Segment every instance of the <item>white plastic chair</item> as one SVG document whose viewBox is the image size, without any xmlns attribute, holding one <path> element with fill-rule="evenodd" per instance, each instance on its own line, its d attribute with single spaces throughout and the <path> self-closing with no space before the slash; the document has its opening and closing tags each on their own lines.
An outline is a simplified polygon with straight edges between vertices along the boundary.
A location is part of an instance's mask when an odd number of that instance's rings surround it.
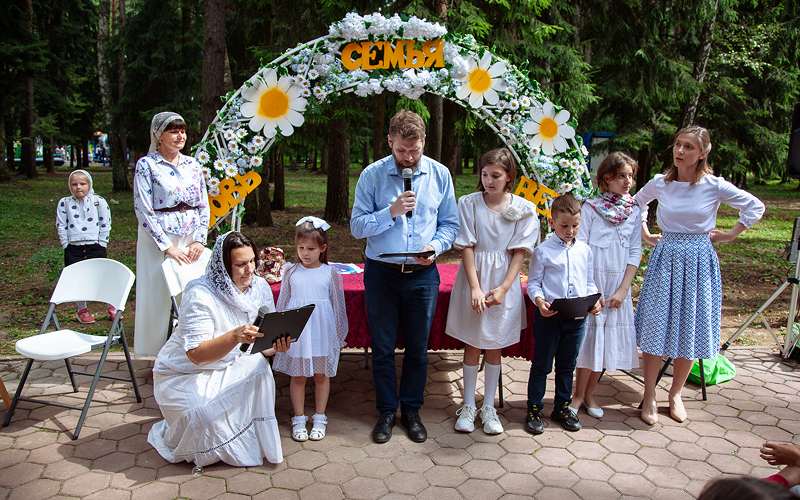
<svg viewBox="0 0 800 500">
<path fill-rule="evenodd" d="M 16 341 L 15 350 L 28 360 L 3 423 L 3 427 L 9 425 L 18 402 L 25 401 L 82 411 L 72 438 L 77 439 L 85 420 L 99 379 L 104 378 L 132 382 L 137 402 L 142 400 L 135 377 L 122 322 L 126 302 L 135 279 L 134 273 L 124 265 L 111 259 L 95 258 L 73 264 L 63 269 L 50 300 L 49 308 L 39 334 Z M 73 375 L 92 376 L 92 380 L 83 408 L 64 405 L 59 403 L 20 397 L 34 360 L 41 361 L 64 360 L 74 393 L 79 391 Z M 60 327 L 55 311 L 57 305 L 79 301 L 101 302 L 114 306 L 117 312 L 106 336 L 91 335 Z M 122 345 L 129 371 L 130 379 L 100 374 L 110 348 L 116 341 Z M 87 353 L 102 346 L 102 353 L 94 374 L 80 371 L 73 371 L 69 358 Z M 57 331 L 45 333 L 52 320 Z"/>
<path fill-rule="evenodd" d="M 179 305 L 178 298 L 190 281 L 200 277 L 204 274 L 212 253 L 211 249 L 205 248 L 199 258 L 194 262 L 190 264 L 181 264 L 171 258 L 166 258 L 162 263 L 162 271 L 169 291 L 171 303 L 171 307 L 167 337 L 171 336 L 175 323 L 178 319 L 178 311 Z"/>
</svg>

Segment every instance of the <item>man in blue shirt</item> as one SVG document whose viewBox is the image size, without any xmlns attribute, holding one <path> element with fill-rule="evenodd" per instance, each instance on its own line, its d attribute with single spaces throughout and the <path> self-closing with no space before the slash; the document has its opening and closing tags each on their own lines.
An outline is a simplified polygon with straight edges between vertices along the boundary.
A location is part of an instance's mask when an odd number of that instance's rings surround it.
<svg viewBox="0 0 800 500">
<path fill-rule="evenodd" d="M 390 121 L 388 141 L 392 154 L 375 162 L 364 169 L 357 184 L 350 226 L 354 238 L 367 238 L 365 269 L 365 300 L 373 353 L 373 376 L 379 417 L 371 435 L 376 443 L 386 443 L 391 437 L 398 405 L 401 411 L 401 422 L 413 442 L 424 442 L 427 438 L 427 432 L 419 417 L 427 376 L 427 342 L 438 295 L 439 275 L 434 263 L 435 257 L 450 249 L 458 231 L 458 215 L 452 179 L 447 167 L 423 155 L 425 136 L 424 121 L 415 113 L 404 110 L 397 113 Z M 398 331 L 402 332 L 405 348 L 399 393 L 397 389 L 394 354 Z M 423 250 L 434 251 L 430 257 L 380 257 L 384 253 L 414 252 Z M 411 169 L 411 190 L 404 190 L 403 169 Z"/>
</svg>

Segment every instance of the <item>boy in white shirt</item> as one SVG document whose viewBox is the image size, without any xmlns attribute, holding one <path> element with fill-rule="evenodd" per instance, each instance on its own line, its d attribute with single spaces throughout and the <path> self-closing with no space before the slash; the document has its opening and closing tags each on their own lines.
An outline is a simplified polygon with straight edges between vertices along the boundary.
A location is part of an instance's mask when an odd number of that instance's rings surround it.
<svg viewBox="0 0 800 500">
<path fill-rule="evenodd" d="M 95 194 L 91 175 L 86 170 L 75 170 L 69 175 L 68 184 L 71 196 L 61 198 L 56 208 L 56 227 L 61 245 L 64 250 L 64 265 L 67 266 L 80 261 L 93 258 L 105 258 L 107 254 L 106 248 L 108 244 L 111 227 L 111 213 L 107 202 L 102 196 Z M 86 324 L 95 322 L 95 318 L 88 308 L 85 302 L 78 302 L 76 316 L 80 322 Z M 112 321 L 116 311 L 114 307 L 109 305 L 107 310 Z"/>
<path fill-rule="evenodd" d="M 528 383 L 528 412 L 524 429 L 533 434 L 540 434 L 545 430 L 542 418 L 543 402 L 547 375 L 552 371 L 555 360 L 555 398 L 551 419 L 560 423 L 564 429 L 573 432 L 582 429 L 575 411 L 570 408 L 573 378 L 577 358 L 585 330 L 585 319 L 560 318 L 557 311 L 550 309 L 553 299 L 587 296 L 598 292 L 593 277 L 592 254 L 589 245 L 576 239 L 580 225 L 581 203 L 568 193 L 555 199 L 552 204 L 549 225 L 555 232 L 534 250 L 530 263 L 527 291 L 529 296 L 537 308 L 534 312 L 534 353 Z M 590 311 L 594 314 L 599 314 L 601 303 L 600 299 Z"/>
</svg>

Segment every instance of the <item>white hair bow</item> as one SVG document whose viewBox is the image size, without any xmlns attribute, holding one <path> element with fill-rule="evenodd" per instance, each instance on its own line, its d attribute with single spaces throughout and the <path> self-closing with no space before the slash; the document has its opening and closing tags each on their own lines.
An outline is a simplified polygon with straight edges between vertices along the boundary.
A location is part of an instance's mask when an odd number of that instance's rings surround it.
<svg viewBox="0 0 800 500">
<path fill-rule="evenodd" d="M 320 218 L 313 216 L 306 216 L 297 221 L 296 226 L 299 226 L 307 222 L 311 223 L 315 229 L 320 229 L 323 231 L 327 231 L 331 226 L 324 220 Z"/>
</svg>

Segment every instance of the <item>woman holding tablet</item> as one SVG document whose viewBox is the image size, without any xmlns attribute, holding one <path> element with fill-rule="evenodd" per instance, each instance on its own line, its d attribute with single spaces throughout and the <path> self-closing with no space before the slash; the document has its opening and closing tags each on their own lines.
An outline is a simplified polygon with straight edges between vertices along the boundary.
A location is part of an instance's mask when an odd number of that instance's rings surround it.
<svg viewBox="0 0 800 500">
<path fill-rule="evenodd" d="M 237 231 L 219 236 L 204 276 L 191 282 L 183 293 L 178 328 L 159 352 L 154 367 L 154 396 L 165 419 L 152 426 L 147 440 L 164 459 L 174 463 L 185 461 L 204 466 L 220 461 L 236 466 L 255 466 L 263 463 L 263 458 L 272 463 L 283 462 L 282 452 L 275 411 L 275 384 L 267 356 L 288 350 L 288 343 L 282 339 L 271 348 L 254 355 L 243 354 L 239 348 L 242 343 L 250 343 L 262 335 L 253 324 L 260 307 L 265 306 L 272 312 L 276 310 L 270 288 L 264 279 L 254 274 L 258 252 L 252 241 Z"/>
</svg>

